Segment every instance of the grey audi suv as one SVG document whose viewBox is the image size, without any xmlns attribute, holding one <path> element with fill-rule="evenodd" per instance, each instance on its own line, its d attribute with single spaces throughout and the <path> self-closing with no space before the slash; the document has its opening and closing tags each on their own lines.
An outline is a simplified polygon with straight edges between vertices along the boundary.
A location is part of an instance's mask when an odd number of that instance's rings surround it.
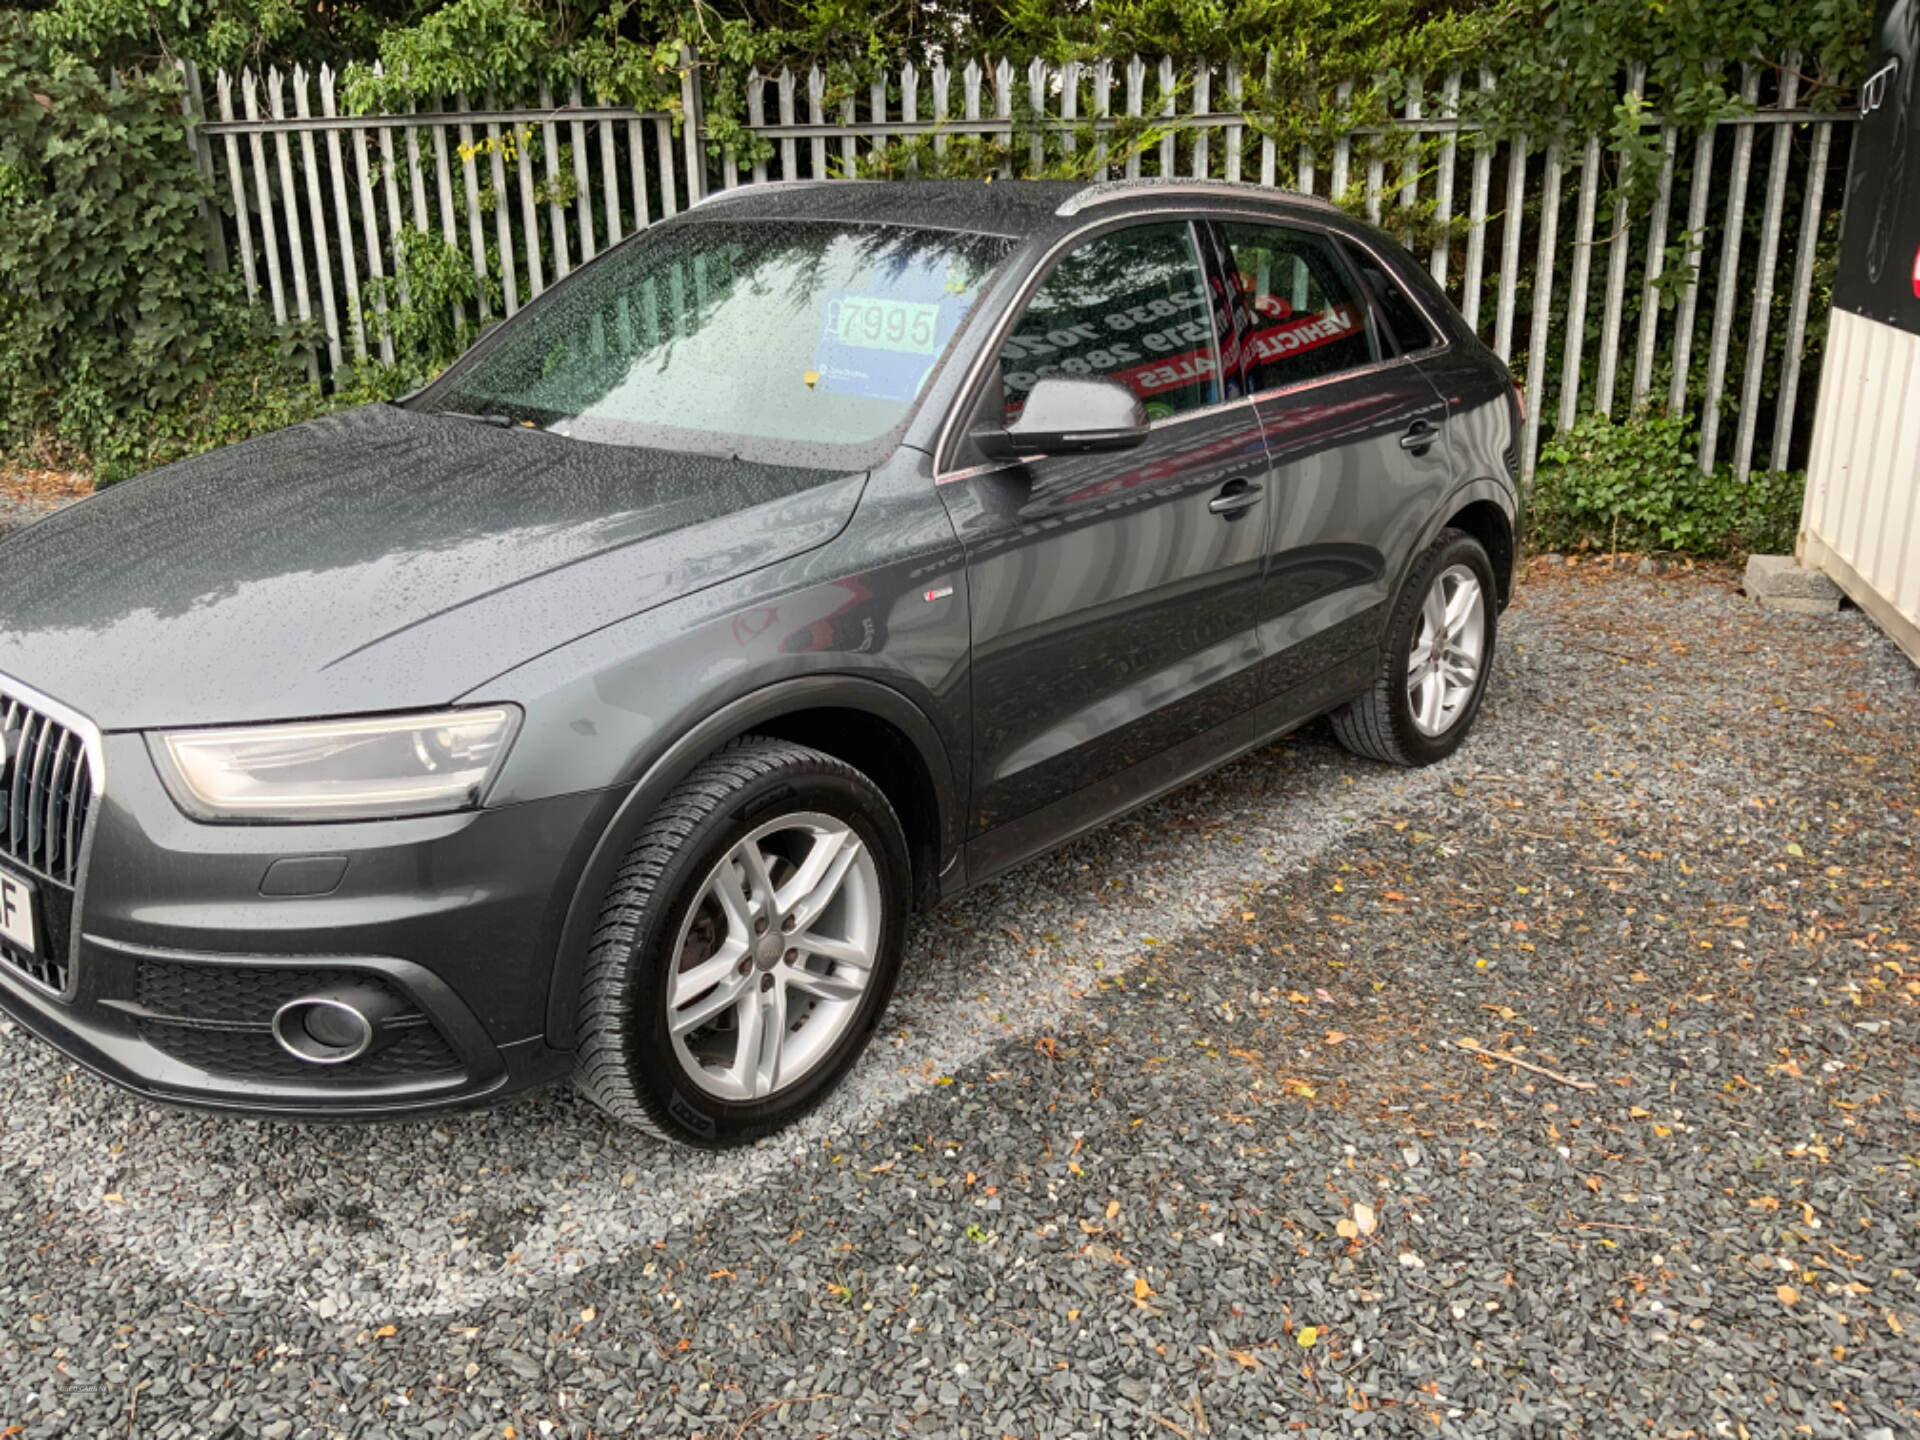
<svg viewBox="0 0 1920 1440">
<path fill-rule="evenodd" d="M 280 1116 L 375 1117 L 481 1102 L 568 1074 L 614 1117 L 694 1146 L 746 1143 L 815 1105 L 852 1067 L 887 1005 L 911 916 L 1321 714 L 1360 755 L 1414 765 L 1451 753 L 1476 718 L 1515 561 L 1517 391 L 1411 257 L 1380 233 L 1312 200 L 1223 183 L 825 183 L 751 188 L 718 196 L 619 245 L 502 324 L 424 391 L 263 436 L 120 484 L 0 544 L 0 1009 L 81 1064 L 143 1096 Z"/>
</svg>

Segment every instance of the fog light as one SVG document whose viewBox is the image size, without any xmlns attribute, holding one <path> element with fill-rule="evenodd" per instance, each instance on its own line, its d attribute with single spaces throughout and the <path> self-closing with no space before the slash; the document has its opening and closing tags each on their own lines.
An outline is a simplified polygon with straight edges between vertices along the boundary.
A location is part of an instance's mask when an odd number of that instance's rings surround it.
<svg viewBox="0 0 1920 1440">
<path fill-rule="evenodd" d="M 364 1018 L 356 1012 L 329 1005 L 316 1005 L 305 1011 L 300 1018 L 304 1033 L 318 1045 L 336 1049 L 352 1049 L 363 1042 L 369 1028 Z"/>
</svg>

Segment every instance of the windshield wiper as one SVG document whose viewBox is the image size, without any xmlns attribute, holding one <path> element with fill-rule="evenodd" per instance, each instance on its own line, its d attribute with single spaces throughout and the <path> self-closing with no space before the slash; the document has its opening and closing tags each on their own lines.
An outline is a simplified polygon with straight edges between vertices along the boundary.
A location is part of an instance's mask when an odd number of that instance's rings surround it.
<svg viewBox="0 0 1920 1440">
<path fill-rule="evenodd" d="M 434 412 L 442 416 L 467 420 L 486 424 L 496 428 L 509 429 L 516 428 L 515 423 L 509 416 L 498 414 L 477 414 L 450 409 L 442 409 Z"/>
</svg>

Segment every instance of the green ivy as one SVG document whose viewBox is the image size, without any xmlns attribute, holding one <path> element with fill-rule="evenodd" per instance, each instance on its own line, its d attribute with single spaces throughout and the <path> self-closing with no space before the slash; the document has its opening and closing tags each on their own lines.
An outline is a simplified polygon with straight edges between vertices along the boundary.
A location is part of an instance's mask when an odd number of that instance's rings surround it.
<svg viewBox="0 0 1920 1440">
<path fill-rule="evenodd" d="M 747 168 L 773 147 L 744 127 L 747 74 L 822 66 L 829 115 L 884 78 L 897 106 L 899 66 L 1009 59 L 1017 76 L 1012 137 L 923 136 L 891 142 L 860 158 L 863 175 L 1085 177 L 1096 162 L 1095 130 L 1083 124 L 1070 147 L 1027 104 L 1025 62 L 1147 58 L 1146 110 L 1100 133 L 1110 165 L 1159 147 L 1164 102 L 1190 109 L 1193 64 L 1238 63 L 1250 147 L 1271 139 L 1286 184 L 1301 145 L 1317 148 L 1323 172 L 1334 135 L 1383 122 L 1418 86 L 1431 112 L 1440 74 L 1465 72 L 1460 112 L 1485 128 L 1457 140 L 1463 153 L 1516 135 L 1601 138 L 1611 179 L 1639 225 L 1659 163 L 1657 113 L 1688 129 L 1737 110 L 1741 64 L 1769 67 L 1795 52 L 1804 105 L 1832 108 L 1849 98 L 1871 35 L 1872 0 L 948 0 L 937 8 L 905 0 L 376 0 L 14 0 L 26 9 L 0 9 L 0 447 L 50 432 L 90 452 L 159 455 L 186 441 L 183 421 L 211 393 L 244 396 L 266 386 L 262 415 L 290 415 L 307 405 L 304 377 L 285 362 L 314 337 L 266 330 L 238 304 L 234 281 L 198 264 L 201 181 L 192 168 L 168 78 L 178 57 L 213 66 L 346 63 L 349 107 L 393 110 L 455 92 L 520 104 L 541 88 L 681 115 L 686 46 L 697 52 L 709 150 Z M 397 363 L 350 378 L 348 394 L 393 389 L 437 366 L 465 338 L 450 301 L 471 270 L 412 238 L 400 273 L 364 298 L 384 302 Z M 1386 225 L 1422 250 L 1443 233 L 1432 203 L 1395 204 L 1402 165 L 1430 167 L 1443 140 L 1361 135 L 1351 138 L 1352 183 L 1340 203 L 1361 212 L 1368 161 L 1387 162 Z M 1687 526 L 1760 523 L 1744 510 L 1689 502 L 1663 522 L 1680 546 L 1701 543 Z M 1661 304 L 1687 279 L 1683 238 L 1670 232 Z M 1554 326 L 1597 325 L 1598 286 L 1585 316 L 1567 315 L 1564 286 L 1554 297 Z M 1643 98 L 1621 100 L 1623 66 L 1645 59 Z M 1159 56 L 1177 59 L 1172 97 L 1159 89 Z M 1816 306 L 1830 278 L 1830 246 L 1816 275 Z M 1482 66 L 1499 78 L 1489 93 L 1476 84 Z M 1216 70 L 1213 108 L 1230 103 Z M 104 84 L 108 65 L 120 69 L 124 89 Z M 1771 356 L 1763 394 L 1778 387 Z"/>
<path fill-rule="evenodd" d="M 405 390 L 425 382 L 464 351 L 477 338 L 478 328 L 466 315 L 466 310 L 481 293 L 481 282 L 469 257 L 434 234 L 407 228 L 398 234 L 399 262 L 397 275 L 372 279 L 366 284 L 363 311 L 371 335 L 384 326 L 396 356 L 386 388 Z M 500 307 L 500 284 L 490 276 L 486 281 L 488 304 L 497 312 Z"/>
<path fill-rule="evenodd" d="M 297 327 L 255 334 L 250 346 L 169 406 L 134 413 L 106 432 L 95 431 L 87 454 L 102 484 L 169 462 L 340 409 L 394 398 L 426 383 L 473 342 L 477 327 L 454 311 L 477 298 L 480 283 L 469 258 L 437 236 L 408 228 L 400 233 L 401 273 L 367 283 L 362 319 L 374 344 L 384 332 L 395 353 L 391 364 L 375 359 L 338 371 L 330 391 L 305 379 L 303 353 L 318 337 Z M 499 291 L 489 283 L 488 301 L 499 311 Z"/>
<path fill-rule="evenodd" d="M 1805 481 L 1804 472 L 1758 472 L 1741 479 L 1725 468 L 1704 476 L 1697 466 L 1698 437 L 1687 423 L 1655 413 L 1620 422 L 1592 413 L 1580 419 L 1567 434 L 1543 445 L 1531 499 L 1529 539 L 1536 548 L 1668 551 L 1723 558 L 1792 551 L 1797 532 Z"/>
<path fill-rule="evenodd" d="M 169 77 L 112 89 L 91 67 L 47 52 L 29 39 L 15 17 L 0 16 L 0 444 L 47 425 L 92 439 L 124 412 L 168 405 L 213 375 L 247 313 L 229 277 L 211 272 L 204 261 L 207 233 L 199 208 L 206 191 L 185 143 L 179 93 Z"/>
<path fill-rule="evenodd" d="M 185 140 L 177 80 L 169 69 L 108 85 L 94 67 L 50 50 L 13 16 L 0 11 L 0 452 L 43 456 L 90 467 L 103 482 L 347 405 L 394 396 L 425 381 L 473 341 L 473 326 L 454 313 L 480 293 L 471 260 L 434 235 L 403 231 L 398 276 L 371 282 L 365 297 L 371 334 L 387 334 L 396 359 L 342 374 L 332 395 L 307 379 L 307 356 L 323 339 L 314 323 L 276 327 L 244 297 L 236 276 L 208 268 L 202 204 L 211 201 Z"/>
</svg>

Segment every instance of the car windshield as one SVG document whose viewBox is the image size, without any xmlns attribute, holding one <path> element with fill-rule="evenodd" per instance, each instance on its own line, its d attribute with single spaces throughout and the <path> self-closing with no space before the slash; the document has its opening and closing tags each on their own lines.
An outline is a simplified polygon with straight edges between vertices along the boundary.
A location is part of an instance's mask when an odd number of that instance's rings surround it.
<svg viewBox="0 0 1920 1440">
<path fill-rule="evenodd" d="M 901 425 L 989 274 L 1013 246 L 1005 237 L 829 221 L 698 221 L 669 226 L 617 249 L 493 338 L 415 401 L 418 406 L 525 424 L 593 442 L 675 448 L 805 464 L 859 464 L 853 453 Z"/>
</svg>

